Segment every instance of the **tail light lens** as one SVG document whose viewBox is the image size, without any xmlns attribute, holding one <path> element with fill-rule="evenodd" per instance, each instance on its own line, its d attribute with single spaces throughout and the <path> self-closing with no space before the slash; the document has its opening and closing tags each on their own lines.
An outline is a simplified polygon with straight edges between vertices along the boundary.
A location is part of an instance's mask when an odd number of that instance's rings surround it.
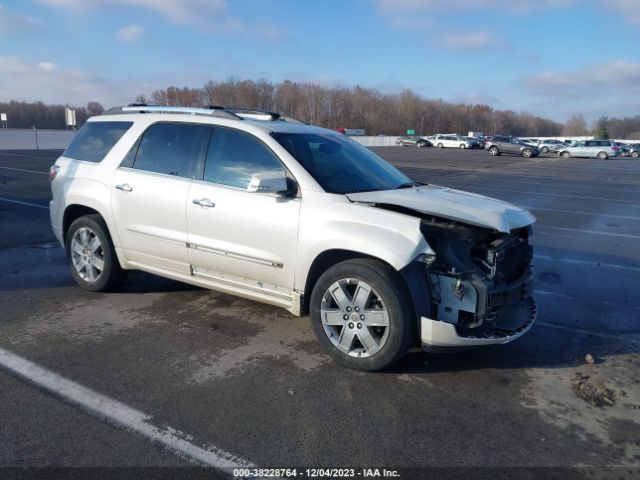
<svg viewBox="0 0 640 480">
<path fill-rule="evenodd" d="M 615 146 L 611 148 L 614 150 L 612 151 L 619 151 L 620 149 L 619 147 Z"/>
<path fill-rule="evenodd" d="M 48 176 L 49 177 L 49 181 L 51 184 L 56 177 L 60 169 L 61 168 L 57 165 L 52 165 L 50 168 Z"/>
</svg>

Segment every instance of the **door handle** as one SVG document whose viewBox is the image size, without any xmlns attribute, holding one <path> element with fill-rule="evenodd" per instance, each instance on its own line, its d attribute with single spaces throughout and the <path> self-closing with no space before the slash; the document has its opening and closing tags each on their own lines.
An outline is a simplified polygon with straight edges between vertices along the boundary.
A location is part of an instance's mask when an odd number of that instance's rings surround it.
<svg viewBox="0 0 640 480">
<path fill-rule="evenodd" d="M 215 203 L 213 203 L 210 199 L 206 198 L 201 198 L 203 199 L 193 199 L 192 203 L 198 205 L 204 208 L 208 208 L 215 207 Z"/>
<path fill-rule="evenodd" d="M 133 190 L 131 186 L 129 184 L 125 183 L 126 184 L 115 185 L 115 188 L 124 192 L 130 192 Z"/>
</svg>

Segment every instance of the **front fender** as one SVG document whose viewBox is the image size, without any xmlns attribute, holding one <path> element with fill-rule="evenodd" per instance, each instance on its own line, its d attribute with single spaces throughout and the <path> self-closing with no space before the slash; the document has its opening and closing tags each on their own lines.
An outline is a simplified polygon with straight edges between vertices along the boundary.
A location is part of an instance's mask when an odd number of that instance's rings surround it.
<svg viewBox="0 0 640 480">
<path fill-rule="evenodd" d="M 347 201 L 336 201 L 334 205 L 326 201 L 312 202 L 306 197 L 301 209 L 298 245 L 295 273 L 295 289 L 303 292 L 310 268 L 316 258 L 324 252 L 331 250 L 348 250 L 376 258 L 386 262 L 399 271 L 406 266 L 420 254 L 434 254 L 420 231 L 420 218 Z M 323 194 L 327 196 L 345 198 L 331 195 Z"/>
</svg>

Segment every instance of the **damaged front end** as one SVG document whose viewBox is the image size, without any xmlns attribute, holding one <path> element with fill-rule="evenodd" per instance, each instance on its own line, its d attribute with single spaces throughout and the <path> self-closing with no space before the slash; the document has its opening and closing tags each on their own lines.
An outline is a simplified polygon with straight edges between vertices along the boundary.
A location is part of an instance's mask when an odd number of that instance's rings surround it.
<svg viewBox="0 0 640 480">
<path fill-rule="evenodd" d="M 528 241 L 532 231 L 531 225 L 515 229 L 507 234 L 436 217 L 423 216 L 421 220 L 421 231 L 435 255 L 423 255 L 404 272 L 412 293 L 420 320 L 421 342 L 424 349 L 435 350 L 444 348 L 506 343 L 524 334 L 535 322 L 537 311 L 536 304 L 532 297 L 534 282 L 534 273 L 532 265 L 532 248 Z M 424 284 L 416 289 L 416 282 Z"/>
</svg>

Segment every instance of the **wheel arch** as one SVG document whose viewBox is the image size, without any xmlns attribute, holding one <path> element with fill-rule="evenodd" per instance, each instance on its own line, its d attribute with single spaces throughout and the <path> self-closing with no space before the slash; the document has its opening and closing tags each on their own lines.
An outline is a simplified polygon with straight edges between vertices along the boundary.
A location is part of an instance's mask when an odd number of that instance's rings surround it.
<svg viewBox="0 0 640 480">
<path fill-rule="evenodd" d="M 62 224 L 63 245 L 66 250 L 66 239 L 67 233 L 72 223 L 79 218 L 89 215 L 99 215 L 104 222 L 107 228 L 107 232 L 106 233 L 114 246 L 119 263 L 122 268 L 126 268 L 126 261 L 118 245 L 116 238 L 114 235 L 115 230 L 110 223 L 108 217 L 95 205 L 90 206 L 83 202 L 76 202 L 66 206 L 63 213 Z"/>
<path fill-rule="evenodd" d="M 309 307 L 312 291 L 321 275 L 331 267 L 339 263 L 349 260 L 362 259 L 366 259 L 378 261 L 386 265 L 398 273 L 398 277 L 402 279 L 402 286 L 407 292 L 413 304 L 414 302 L 412 289 L 408 283 L 406 275 L 396 269 L 388 262 L 381 258 L 364 253 L 351 250 L 335 248 L 323 251 L 315 257 L 309 269 L 304 288 L 304 295 L 301 304 L 301 315 L 307 315 L 309 312 Z"/>
</svg>

